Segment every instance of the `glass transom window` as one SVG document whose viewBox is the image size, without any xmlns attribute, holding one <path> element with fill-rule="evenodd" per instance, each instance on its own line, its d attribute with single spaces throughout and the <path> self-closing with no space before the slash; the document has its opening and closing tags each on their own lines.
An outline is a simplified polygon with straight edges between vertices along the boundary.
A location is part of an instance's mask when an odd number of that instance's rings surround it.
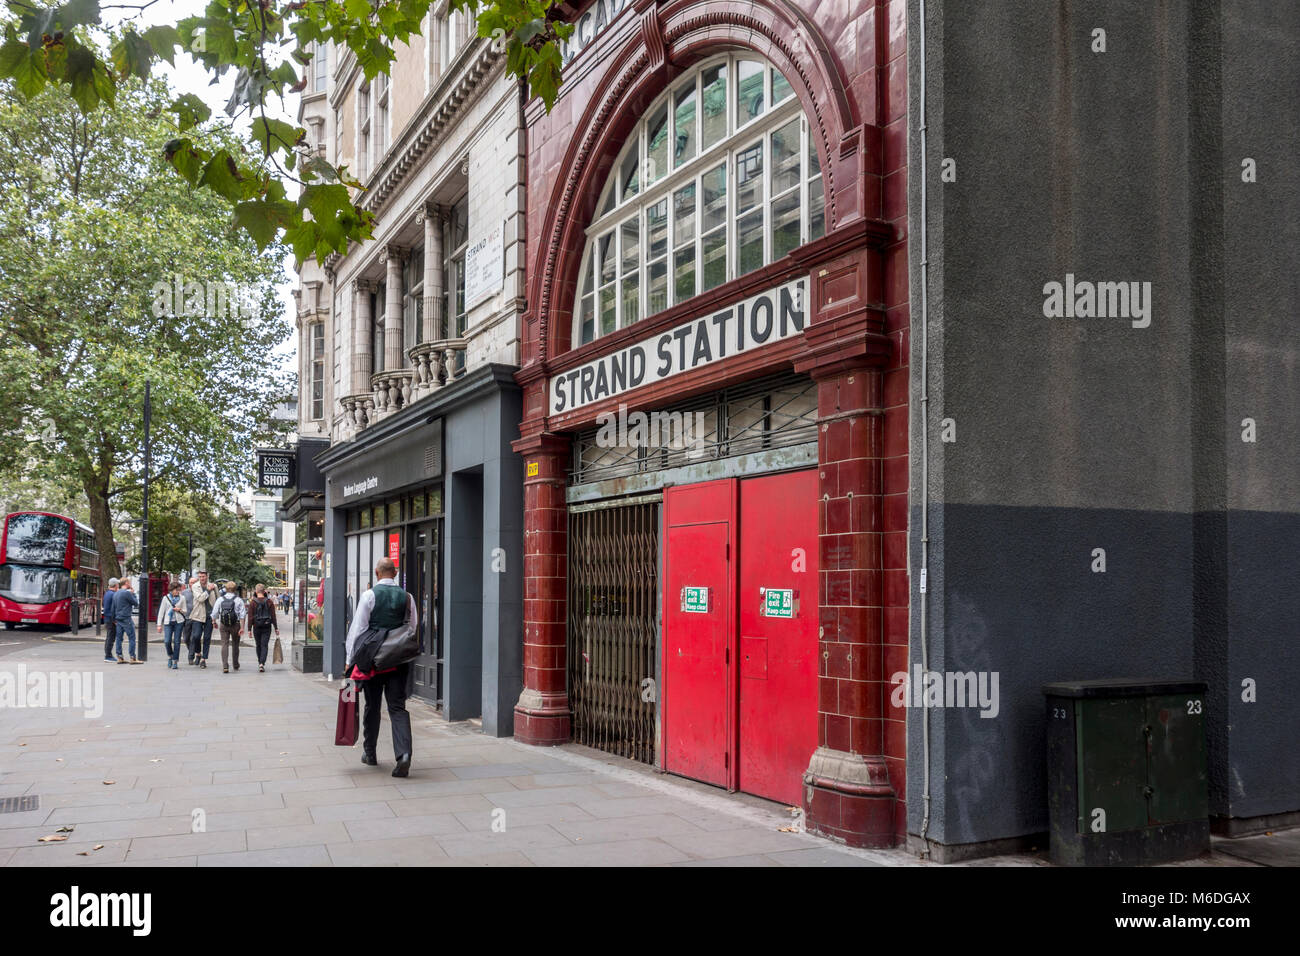
<svg viewBox="0 0 1300 956">
<path fill-rule="evenodd" d="M 613 168 L 589 227 L 574 312 L 573 343 L 575 347 L 629 325 L 785 257 L 800 245 L 821 237 L 825 230 L 825 195 L 817 152 L 806 119 L 787 79 L 771 65 L 751 54 L 715 58 L 674 83 L 644 114 Z"/>
</svg>

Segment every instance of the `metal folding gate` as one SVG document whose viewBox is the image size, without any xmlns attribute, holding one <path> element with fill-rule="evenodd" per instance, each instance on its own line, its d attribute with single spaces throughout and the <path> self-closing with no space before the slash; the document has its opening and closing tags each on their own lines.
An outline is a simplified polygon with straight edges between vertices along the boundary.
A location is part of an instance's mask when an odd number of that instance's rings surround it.
<svg viewBox="0 0 1300 956">
<path fill-rule="evenodd" d="M 655 761 L 655 702 L 656 698 L 659 495 L 627 502 L 570 507 L 568 531 L 568 672 L 573 741 L 613 754 L 651 764 Z"/>
</svg>

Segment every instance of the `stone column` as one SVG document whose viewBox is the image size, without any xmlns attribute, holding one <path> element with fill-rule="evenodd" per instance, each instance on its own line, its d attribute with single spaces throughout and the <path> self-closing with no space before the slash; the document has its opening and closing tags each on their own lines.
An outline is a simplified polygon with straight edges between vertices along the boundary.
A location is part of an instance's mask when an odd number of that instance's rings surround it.
<svg viewBox="0 0 1300 956">
<path fill-rule="evenodd" d="M 370 296 L 374 288 L 373 283 L 362 278 L 353 281 L 353 354 L 351 382 L 351 393 L 355 395 L 365 394 L 370 391 L 370 380 L 372 373 L 372 320 L 370 302 Z"/>
<path fill-rule="evenodd" d="M 572 729 L 566 682 L 567 508 L 564 483 L 570 460 L 570 438 L 559 434 L 541 433 L 522 438 L 511 445 L 524 461 L 524 536 L 523 688 L 514 710 L 514 733 L 516 740 L 533 745 L 554 745 L 568 741 Z"/>
<path fill-rule="evenodd" d="M 424 210 L 423 315 L 423 339 L 426 343 L 443 337 L 442 297 L 442 267 L 443 209 L 435 203 L 428 203 Z"/>
<path fill-rule="evenodd" d="M 394 371 L 404 368 L 407 364 L 404 352 L 404 334 L 402 310 L 402 268 L 407 250 L 391 244 L 384 248 L 384 255 L 386 266 L 386 301 L 384 347 L 384 371 Z"/>
</svg>

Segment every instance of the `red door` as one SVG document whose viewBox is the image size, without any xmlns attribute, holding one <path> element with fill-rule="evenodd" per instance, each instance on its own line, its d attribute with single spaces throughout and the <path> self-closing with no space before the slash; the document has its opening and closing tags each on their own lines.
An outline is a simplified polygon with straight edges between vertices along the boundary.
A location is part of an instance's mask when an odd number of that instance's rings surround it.
<svg viewBox="0 0 1300 956">
<path fill-rule="evenodd" d="M 666 543 L 663 630 L 663 684 L 661 697 L 664 749 L 664 770 L 721 786 L 733 787 L 730 753 L 733 730 L 731 719 L 730 642 L 734 624 L 732 560 L 735 505 L 735 481 L 727 480 L 665 489 L 664 518 Z"/>
<path fill-rule="evenodd" d="M 739 790 L 796 805 L 801 803 L 802 775 L 817 744 L 818 563 L 817 476 L 814 470 L 746 479 L 740 483 L 739 639 L 737 651 L 739 678 Z"/>
</svg>

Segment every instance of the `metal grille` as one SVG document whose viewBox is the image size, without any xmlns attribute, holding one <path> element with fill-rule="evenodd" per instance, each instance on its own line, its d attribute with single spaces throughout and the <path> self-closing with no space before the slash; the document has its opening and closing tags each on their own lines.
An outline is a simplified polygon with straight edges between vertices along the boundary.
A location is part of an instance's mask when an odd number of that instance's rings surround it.
<svg viewBox="0 0 1300 956">
<path fill-rule="evenodd" d="M 658 503 L 643 503 L 570 511 L 568 545 L 568 676 L 574 741 L 603 751 L 650 764 L 655 763 L 655 688 L 657 648 Z"/>
<path fill-rule="evenodd" d="M 574 442 L 571 484 L 580 484 L 817 441 L 817 399 L 815 382 L 803 376 L 790 375 L 759 380 L 665 409 L 617 416 L 598 429 L 581 434 Z"/>
<path fill-rule="evenodd" d="M 11 797 L 0 799 L 0 814 L 31 811 L 39 809 L 39 795 L 28 795 L 27 796 Z"/>
</svg>

